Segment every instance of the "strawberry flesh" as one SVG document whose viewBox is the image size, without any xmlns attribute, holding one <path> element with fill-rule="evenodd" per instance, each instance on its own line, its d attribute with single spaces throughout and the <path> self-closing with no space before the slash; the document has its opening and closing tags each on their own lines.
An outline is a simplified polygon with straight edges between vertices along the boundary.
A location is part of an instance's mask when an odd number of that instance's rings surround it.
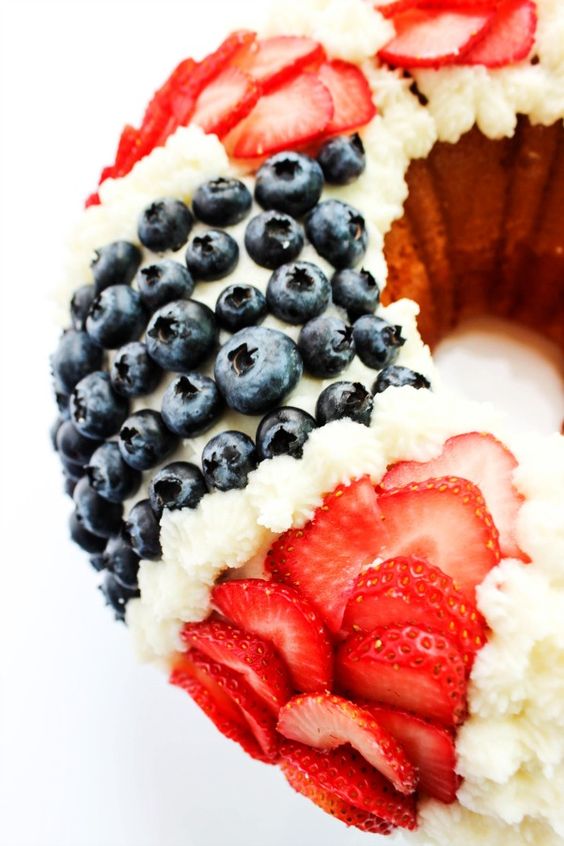
<svg viewBox="0 0 564 846">
<path fill-rule="evenodd" d="M 324 50 L 318 42 L 310 38 L 286 35 L 264 39 L 256 40 L 250 44 L 248 48 L 237 56 L 234 61 L 234 65 L 250 75 L 260 86 L 263 93 L 267 93 L 284 82 L 288 81 L 306 68 L 310 70 L 315 69 L 325 58 Z"/>
<path fill-rule="evenodd" d="M 509 0 L 499 5 L 492 27 L 483 39 L 476 44 L 461 60 L 463 64 L 475 65 L 479 64 L 491 68 L 501 67 L 524 59 L 528 56 L 534 44 L 538 20 L 536 6 L 533 0 Z"/>
<path fill-rule="evenodd" d="M 363 126 L 371 120 L 376 113 L 376 108 L 373 102 L 372 95 L 367 79 L 362 72 L 356 65 L 340 60 L 336 60 L 322 64 L 318 72 L 319 77 L 329 91 L 333 101 L 334 109 L 333 117 L 325 129 L 327 135 L 335 134 Z"/>
<path fill-rule="evenodd" d="M 228 67 L 223 71 L 205 88 L 197 99 L 192 117 L 192 122 L 198 124 L 207 133 L 214 133 L 221 137 L 231 129 L 252 110 L 259 98 L 259 88 L 252 78 L 235 67 Z"/>
</svg>

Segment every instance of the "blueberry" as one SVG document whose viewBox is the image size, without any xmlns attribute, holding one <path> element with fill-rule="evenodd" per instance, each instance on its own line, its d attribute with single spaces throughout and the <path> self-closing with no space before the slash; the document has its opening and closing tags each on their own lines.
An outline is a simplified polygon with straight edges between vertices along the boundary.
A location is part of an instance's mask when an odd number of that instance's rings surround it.
<svg viewBox="0 0 564 846">
<path fill-rule="evenodd" d="M 263 459 L 273 458 L 279 455 L 287 454 L 295 458 L 301 458 L 303 453 L 303 446 L 312 430 L 317 426 L 315 419 L 308 413 L 300 409 L 292 407 L 283 407 L 272 411 L 263 418 L 257 430 L 257 446 L 259 457 Z"/>
<path fill-rule="evenodd" d="M 256 176 L 255 199 L 265 209 L 273 209 L 299 218 L 316 205 L 321 195 L 323 187 L 323 173 L 319 164 L 308 156 L 292 151 L 285 151 L 277 154 L 266 160 L 259 170 Z"/>
<path fill-rule="evenodd" d="M 56 393 L 70 394 L 77 383 L 87 375 L 101 368 L 103 361 L 103 351 L 89 336 L 86 332 L 71 329 L 64 332 L 59 341 L 57 348 L 51 358 L 51 364 L 55 381 Z"/>
<path fill-rule="evenodd" d="M 125 621 L 127 603 L 132 599 L 140 596 L 139 589 L 127 588 L 120 584 L 112 573 L 106 572 L 103 580 L 99 588 L 105 600 L 106 604 L 112 608 L 114 612 L 116 620 Z"/>
<path fill-rule="evenodd" d="M 73 293 L 70 305 L 70 310 L 71 322 L 74 328 L 78 330 L 85 329 L 86 318 L 90 307 L 96 295 L 96 290 L 94 284 L 88 284 L 80 287 Z"/>
<path fill-rule="evenodd" d="M 353 336 L 358 356 L 366 366 L 379 370 L 394 363 L 398 356 L 399 352 L 405 341 L 401 334 L 401 326 L 392 324 L 382 318 L 372 315 L 366 315 L 359 318 L 353 326 Z"/>
<path fill-rule="evenodd" d="M 226 226 L 233 225 L 244 219 L 249 212 L 252 204 L 252 197 L 249 191 L 243 183 L 237 179 L 220 177 L 205 183 L 198 188 L 193 199 L 194 212 L 199 219 L 210 226 Z"/>
<path fill-rule="evenodd" d="M 55 400 L 59 415 L 64 420 L 68 420 L 70 417 L 70 394 L 68 393 L 61 387 L 58 378 L 53 378 L 53 388 Z"/>
<path fill-rule="evenodd" d="M 372 390 L 373 394 L 381 393 L 390 387 L 399 387 L 407 385 L 419 389 L 428 389 L 432 386 L 425 376 L 406 367 L 394 365 L 385 368 L 379 373 L 377 378 L 373 385 Z"/>
<path fill-rule="evenodd" d="M 186 252 L 186 263 L 194 279 L 204 281 L 213 281 L 221 279 L 229 275 L 237 265 L 239 258 L 239 248 L 237 242 L 228 234 L 220 230 L 211 229 L 193 238 Z"/>
<path fill-rule="evenodd" d="M 298 347 L 303 360 L 306 371 L 315 376 L 323 378 L 331 377 L 340 373 L 350 364 L 355 354 L 355 347 L 352 328 L 343 322 L 340 318 L 331 316 L 322 316 L 314 319 L 305 324 L 300 333 L 298 340 Z"/>
<path fill-rule="evenodd" d="M 194 289 L 195 285 L 190 273 L 184 265 L 169 259 L 166 259 L 143 268 L 138 273 L 136 279 L 137 287 L 146 306 L 152 312 L 169 302 L 179 299 L 186 299 L 190 297 Z"/>
<path fill-rule="evenodd" d="M 107 543 L 103 555 L 104 568 L 111 572 L 119 584 L 125 588 L 134 589 L 138 586 L 137 577 L 140 558 L 132 548 L 123 532 L 120 532 L 110 537 Z"/>
<path fill-rule="evenodd" d="M 288 336 L 276 330 L 260 327 L 249 327 L 238 332 L 221 348 L 216 358 L 215 377 L 220 390 L 231 408 L 245 414 L 260 414 L 270 410 L 281 402 L 286 395 L 295 387 L 302 375 L 303 365 L 296 345 Z"/>
<path fill-rule="evenodd" d="M 349 318 L 353 322 L 363 315 L 373 313 L 380 301 L 380 289 L 373 275 L 364 269 L 359 271 L 348 268 L 336 271 L 331 280 L 333 302 L 346 310 Z"/>
<path fill-rule="evenodd" d="M 89 558 L 89 562 L 94 570 L 97 572 L 103 572 L 106 568 L 106 560 L 104 557 L 103 552 L 96 552 L 98 553 L 91 554 Z"/>
<path fill-rule="evenodd" d="M 202 362 L 214 349 L 218 333 L 213 312 L 206 306 L 194 300 L 177 300 L 162 307 L 152 317 L 146 333 L 146 341 L 148 352 L 152 359 L 164 369 L 179 372 L 188 372 Z"/>
<path fill-rule="evenodd" d="M 275 211 L 266 211 L 253 218 L 248 224 L 245 234 L 245 246 L 250 256 L 258 265 L 273 270 L 285 263 L 292 261 L 297 258 L 304 245 L 304 237 L 302 227 L 289 215 Z"/>
<path fill-rule="evenodd" d="M 123 458 L 130 467 L 139 470 L 146 470 L 154 467 L 162 462 L 176 447 L 177 439 L 166 427 L 160 414 L 154 410 L 144 409 L 134 413 L 126 420 L 119 433 L 119 448 Z"/>
<path fill-rule="evenodd" d="M 85 475 L 85 470 L 83 465 L 72 461 L 61 455 L 59 458 L 64 472 L 65 477 L 76 483 L 79 480 Z"/>
<path fill-rule="evenodd" d="M 266 315 L 267 311 L 266 300 L 262 292 L 255 287 L 250 285 L 235 284 L 224 289 L 217 300 L 215 311 L 217 320 L 221 327 L 231 332 L 235 332 L 243 328 L 260 323 Z"/>
<path fill-rule="evenodd" d="M 138 225 L 138 237 L 142 244 L 153 252 L 159 253 L 168 250 L 176 251 L 182 247 L 186 242 L 193 225 L 194 219 L 190 210 L 182 201 L 172 198 L 163 198 L 152 203 L 144 209 L 139 218 Z"/>
<path fill-rule="evenodd" d="M 325 179 L 331 184 L 345 185 L 355 181 L 365 169 L 366 163 L 366 156 L 362 141 L 358 133 L 350 136 L 340 136 L 332 138 L 323 145 L 318 155 L 318 161 L 322 168 Z"/>
<path fill-rule="evenodd" d="M 320 203 L 309 214 L 306 220 L 306 234 L 318 253 L 337 269 L 354 266 L 362 257 L 366 251 L 367 241 L 367 235 L 365 221 L 360 212 L 348 204 L 338 200 L 331 199 Z"/>
<path fill-rule="evenodd" d="M 298 261 L 283 265 L 273 272 L 268 284 L 266 295 L 267 303 L 270 310 L 276 317 L 291 324 L 299 324 L 319 315 L 324 311 L 329 302 L 331 290 L 329 282 L 322 270 L 314 264 L 306 261 Z"/>
<path fill-rule="evenodd" d="M 86 474 L 93 489 L 102 497 L 113 502 L 121 502 L 136 493 L 141 483 L 141 473 L 129 466 L 123 459 L 116 441 L 108 441 L 95 450 L 86 468 Z"/>
<path fill-rule="evenodd" d="M 127 400 L 116 393 L 112 388 L 109 373 L 98 371 L 88 375 L 77 384 L 70 398 L 70 408 L 71 418 L 78 431 L 84 436 L 95 439 L 104 439 L 116 433 L 127 416 L 129 409 L 129 404 Z"/>
<path fill-rule="evenodd" d="M 159 383 L 162 376 L 162 370 L 149 355 L 145 343 L 134 341 L 120 348 L 117 352 L 113 361 L 110 373 L 111 382 L 115 391 L 123 396 L 134 397 L 152 393 Z"/>
<path fill-rule="evenodd" d="M 128 286 L 123 285 L 109 286 L 96 296 L 89 310 L 86 322 L 86 329 L 90 337 L 102 347 L 109 349 L 115 349 L 124 344 L 137 338 L 143 331 L 146 325 L 148 316 L 139 293 Z"/>
<path fill-rule="evenodd" d="M 91 264 L 96 291 L 100 292 L 109 286 L 118 285 L 129 285 L 133 279 L 139 267 L 142 257 L 140 249 L 135 245 L 127 241 L 116 241 L 96 250 L 94 258 Z"/>
<path fill-rule="evenodd" d="M 71 421 L 65 421 L 60 427 L 57 434 L 57 448 L 61 456 L 74 463 L 80 466 L 84 466 L 88 461 L 92 454 L 102 442 L 100 441 L 86 437 L 77 430 Z"/>
<path fill-rule="evenodd" d="M 59 415 L 54 421 L 49 429 L 49 433 L 52 446 L 54 451 L 58 451 L 57 439 L 58 433 L 61 427 L 65 422 L 65 418 Z"/>
<path fill-rule="evenodd" d="M 220 415 L 223 405 L 222 398 L 214 381 L 210 378 L 196 372 L 191 372 L 174 378 L 165 391 L 162 402 L 162 417 L 167 427 L 173 432 L 184 437 L 191 437 L 206 431 Z"/>
<path fill-rule="evenodd" d="M 64 474 L 64 483 L 63 487 L 64 493 L 72 499 L 74 494 L 75 487 L 76 487 L 77 480 L 73 479 L 69 475 Z"/>
<path fill-rule="evenodd" d="M 90 484 L 89 480 L 86 476 L 78 481 L 74 493 L 74 500 L 78 516 L 86 529 L 96 535 L 103 537 L 109 537 L 120 529 L 123 509 L 121 504 L 110 502 L 97 494 Z"/>
<path fill-rule="evenodd" d="M 124 532 L 134 550 L 141 558 L 154 560 L 160 558 L 162 554 L 159 537 L 159 522 L 147 498 L 136 503 L 131 510 L 125 524 Z"/>
<path fill-rule="evenodd" d="M 92 554 L 99 553 L 105 548 L 106 543 L 106 539 L 95 534 L 87 530 L 78 514 L 74 510 L 69 519 L 69 526 L 71 539 L 85 551 Z"/>
<path fill-rule="evenodd" d="M 169 464 L 157 472 L 149 484 L 149 497 L 152 509 L 157 514 L 161 514 L 164 509 L 175 510 L 185 508 L 195 508 L 207 492 L 207 488 L 201 470 L 195 465 L 188 462 L 178 461 Z"/>
<path fill-rule="evenodd" d="M 316 418 L 319 425 L 324 425 L 334 420 L 347 418 L 367 426 L 370 424 L 373 403 L 372 396 L 361 383 L 341 381 L 332 384 L 323 390 L 319 396 L 316 407 Z"/>
<path fill-rule="evenodd" d="M 254 442 L 246 434 L 236 431 L 225 431 L 212 438 L 205 446 L 202 455 L 202 464 L 205 480 L 210 487 L 223 491 L 234 489 L 241 489 L 246 487 L 249 473 L 256 468 L 258 460 Z"/>
</svg>

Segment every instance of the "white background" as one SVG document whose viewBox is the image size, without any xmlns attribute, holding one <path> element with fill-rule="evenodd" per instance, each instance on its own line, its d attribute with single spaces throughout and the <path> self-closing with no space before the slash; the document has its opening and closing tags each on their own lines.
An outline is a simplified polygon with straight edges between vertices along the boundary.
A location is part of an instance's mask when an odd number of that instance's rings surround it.
<svg viewBox="0 0 564 846">
<path fill-rule="evenodd" d="M 70 509 L 46 432 L 55 413 L 49 390 L 48 355 L 58 334 L 51 321 L 48 293 L 57 283 L 65 236 L 86 195 L 93 190 L 100 167 L 111 160 L 122 124 L 137 121 L 150 94 L 182 57 L 203 55 L 247 12 L 251 20 L 263 4 L 252 0 L 156 2 L 60 2 L 15 0 L 1 5 L 2 102 L 0 107 L 1 221 L 0 320 L 1 365 L 0 563 L 0 843 L 4 846 L 305 846 L 352 846 L 380 841 L 338 825 L 285 787 L 281 775 L 273 768 L 254 763 L 221 738 L 181 691 L 169 688 L 158 672 L 134 663 L 124 626 L 112 625 L 84 556 L 67 538 L 66 520 Z M 504 337 L 483 322 L 446 343 L 441 359 L 446 377 L 474 396 L 495 398 L 507 405 L 517 425 L 551 430 L 563 416 L 562 386 L 555 357 L 525 333 Z"/>
</svg>

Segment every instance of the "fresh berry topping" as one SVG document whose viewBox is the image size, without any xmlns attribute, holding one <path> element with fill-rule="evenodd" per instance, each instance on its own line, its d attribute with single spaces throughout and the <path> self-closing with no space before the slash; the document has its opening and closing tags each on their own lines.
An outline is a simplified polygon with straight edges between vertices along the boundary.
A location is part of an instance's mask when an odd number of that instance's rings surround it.
<svg viewBox="0 0 564 846">
<path fill-rule="evenodd" d="M 409 386 L 418 389 L 430 389 L 431 386 L 429 381 L 425 376 L 406 367 L 397 365 L 391 365 L 380 371 L 372 387 L 372 394 L 375 395 L 384 391 L 391 387 L 398 387 Z"/>
<path fill-rule="evenodd" d="M 267 314 L 267 305 L 265 296 L 260 290 L 253 286 L 244 284 L 234 284 L 224 289 L 217 300 L 215 312 L 217 320 L 220 326 L 230 332 L 236 332 L 246 327 L 259 324 Z"/>
<path fill-rule="evenodd" d="M 49 434 L 52 447 L 55 452 L 58 452 L 57 438 L 60 428 L 64 424 L 65 420 L 62 416 L 58 416 L 53 422 L 49 430 Z"/>
<path fill-rule="evenodd" d="M 69 526 L 71 539 L 86 552 L 93 554 L 102 552 L 106 544 L 106 539 L 89 531 L 85 526 L 79 514 L 74 510 L 69 519 Z"/>
<path fill-rule="evenodd" d="M 379 370 L 394 363 L 398 356 L 401 348 L 406 341 L 401 332 L 402 326 L 392 324 L 382 318 L 372 315 L 364 315 L 356 320 L 352 329 L 357 355 L 366 366 Z"/>
<path fill-rule="evenodd" d="M 259 265 L 273 270 L 285 263 L 290 262 L 297 258 L 304 245 L 304 236 L 301 226 L 289 215 L 275 211 L 266 211 L 253 218 L 248 225 L 245 232 L 245 246 L 252 259 Z"/>
<path fill-rule="evenodd" d="M 86 332 L 72 329 L 64 332 L 61 337 L 57 347 L 51 358 L 51 365 L 56 384 L 56 388 L 60 392 L 68 395 L 81 379 L 102 367 L 103 353 L 99 346 L 94 342 Z"/>
<path fill-rule="evenodd" d="M 537 24 L 537 12 L 535 3 L 531 0 L 506 0 L 498 4 L 494 20 L 486 35 L 473 46 L 459 61 L 467 65 L 484 65 L 490 68 L 495 68 L 507 65 L 525 59 L 529 54 L 534 44 Z"/>
<path fill-rule="evenodd" d="M 339 381 L 330 385 L 321 392 L 316 403 L 316 418 L 319 425 L 324 425 L 335 420 L 347 418 L 366 426 L 370 425 L 373 406 L 373 400 L 371 395 L 360 382 Z"/>
<path fill-rule="evenodd" d="M 339 185 L 347 185 L 356 180 L 365 171 L 366 159 L 364 147 L 360 136 L 356 133 L 350 136 L 338 136 L 325 142 L 318 153 L 317 159 L 322 169 L 325 180 L 329 183 Z"/>
<path fill-rule="evenodd" d="M 236 67 L 228 67 L 203 90 L 197 100 L 191 122 L 198 124 L 207 133 L 213 133 L 221 137 L 228 133 L 233 127 L 249 114 L 257 102 L 261 92 L 253 78 Z"/>
<path fill-rule="evenodd" d="M 205 305 L 193 300 L 177 300 L 167 304 L 154 313 L 147 328 L 146 343 L 149 354 L 154 361 L 164 369 L 179 372 L 189 372 L 207 358 L 214 348 L 218 334 L 213 312 Z"/>
<path fill-rule="evenodd" d="M 139 557 L 133 550 L 124 534 L 120 532 L 108 539 L 103 555 L 103 560 L 104 568 L 111 572 L 118 583 L 125 588 L 134 589 L 138 587 L 137 577 L 139 566 Z"/>
<path fill-rule="evenodd" d="M 142 259 L 141 252 L 137 246 L 127 241 L 116 241 L 96 250 L 91 265 L 95 287 L 98 293 L 109 286 L 118 285 L 127 285 L 131 283 L 138 269 Z"/>
<path fill-rule="evenodd" d="M 127 399 L 117 394 L 112 388 L 109 373 L 98 371 L 86 376 L 77 384 L 70 397 L 70 407 L 71 419 L 80 433 L 87 437 L 102 440 L 116 433 L 127 416 L 129 409 L 129 405 Z"/>
<path fill-rule="evenodd" d="M 316 205 L 321 196 L 323 185 L 323 173 L 318 163 L 308 156 L 292 151 L 284 151 L 269 158 L 259 169 L 256 175 L 255 198 L 264 209 L 272 209 L 289 214 L 294 217 L 300 217 Z"/>
<path fill-rule="evenodd" d="M 206 482 L 212 488 L 224 491 L 235 489 L 242 489 L 246 487 L 249 473 L 256 468 L 258 461 L 255 445 L 252 439 L 244 433 L 236 431 L 224 431 L 214 437 L 205 445 L 202 455 L 202 466 Z"/>
<path fill-rule="evenodd" d="M 331 279 L 333 302 L 346 310 L 350 321 L 353 322 L 363 315 L 373 313 L 380 301 L 380 288 L 373 275 L 365 269 L 357 270 L 346 268 L 336 272 Z"/>
<path fill-rule="evenodd" d="M 136 278 L 137 286 L 144 302 L 151 312 L 174 300 L 190 298 L 195 284 L 187 268 L 178 262 L 166 259 L 141 269 Z"/>
<path fill-rule="evenodd" d="M 139 470 L 151 469 L 161 463 L 173 450 L 177 444 L 177 438 L 167 428 L 158 412 L 148 409 L 144 409 L 134 413 L 125 421 L 119 432 L 119 448 L 123 458 L 129 466 Z"/>
<path fill-rule="evenodd" d="M 261 460 L 273 458 L 279 455 L 289 455 L 298 459 L 302 457 L 303 447 L 311 432 L 317 425 L 314 418 L 306 412 L 298 408 L 290 407 L 282 407 L 271 412 L 262 419 L 257 430 L 257 450 Z"/>
<path fill-rule="evenodd" d="M 190 462 L 177 461 L 169 464 L 158 471 L 152 479 L 149 485 L 149 499 L 154 512 L 159 516 L 164 509 L 173 510 L 184 508 L 195 508 L 207 491 L 203 476 L 199 468 Z"/>
<path fill-rule="evenodd" d="M 306 218 L 306 234 L 318 253 L 337 269 L 352 267 L 363 257 L 367 244 L 367 235 L 365 221 L 360 212 L 348 204 L 339 200 L 331 199 L 319 203 Z"/>
<path fill-rule="evenodd" d="M 86 474 L 92 488 L 102 497 L 113 502 L 122 502 L 136 493 L 141 483 L 141 474 L 125 463 L 121 455 L 117 442 L 113 441 L 108 441 L 99 446 L 91 457 L 86 468 Z"/>
<path fill-rule="evenodd" d="M 372 4 L 376 10 L 386 17 L 392 17 L 396 14 L 408 8 L 418 5 L 419 0 L 372 0 Z M 452 5 L 456 4 L 460 0 L 452 0 Z M 444 0 L 437 0 L 437 2 L 444 2 Z M 465 2 L 465 0 L 461 0 L 461 2 Z"/>
<path fill-rule="evenodd" d="M 229 275 L 237 265 L 239 258 L 239 248 L 237 242 L 228 234 L 220 230 L 210 229 L 192 239 L 186 251 L 186 262 L 189 270 L 195 280 L 200 281 L 213 281 L 221 279 Z"/>
<path fill-rule="evenodd" d="M 188 80 L 190 90 L 198 94 L 214 80 L 226 67 L 235 62 L 238 56 L 243 54 L 256 38 L 256 33 L 246 30 L 240 30 L 232 33 L 225 39 L 217 50 L 207 56 L 195 67 Z"/>
<path fill-rule="evenodd" d="M 99 588 L 104 598 L 107 605 L 111 607 L 114 612 L 116 620 L 125 621 L 126 609 L 127 604 L 131 599 L 139 597 L 139 590 L 126 587 L 120 584 L 112 573 L 106 572 L 103 580 Z"/>
<path fill-rule="evenodd" d="M 77 481 L 85 475 L 85 470 L 83 465 L 74 462 L 61 455 L 60 460 L 65 477 L 75 482 Z"/>
<path fill-rule="evenodd" d="M 226 582 L 215 586 L 212 593 L 212 605 L 228 620 L 241 628 L 270 642 L 279 652 L 289 669 L 293 687 L 297 690 L 310 692 L 327 690 L 332 685 L 332 647 L 324 625 L 314 610 L 300 593 L 292 588 L 260 579 L 246 579 Z"/>
<path fill-rule="evenodd" d="M 103 553 L 97 552 L 89 555 L 89 562 L 92 568 L 97 572 L 103 572 L 106 568 L 105 561 Z M 106 543 L 105 539 L 98 539 L 104 542 L 105 545 Z"/>
<path fill-rule="evenodd" d="M 70 305 L 70 315 L 73 328 L 77 330 L 84 330 L 87 314 L 96 294 L 96 290 L 94 284 L 88 284 L 80 287 L 73 293 Z"/>
<path fill-rule="evenodd" d="M 221 396 L 215 383 L 212 379 L 194 371 L 183 375 L 176 376 L 168 386 L 163 396 L 161 413 L 166 426 L 173 432 L 184 437 L 191 437 L 204 432 L 211 427 L 220 414 L 223 406 Z"/>
<path fill-rule="evenodd" d="M 269 310 L 281 320 L 291 324 L 301 324 L 321 314 L 326 308 L 329 302 L 331 293 L 330 283 L 321 269 L 313 263 L 304 261 L 298 261 L 282 265 L 274 271 L 268 283 L 266 294 L 266 298 Z"/>
<path fill-rule="evenodd" d="M 328 317 L 323 316 L 309 320 L 300 332 L 298 340 L 298 347 L 304 363 L 305 370 L 312 375 L 322 378 L 326 378 L 337 375 L 345 369 L 353 359 L 355 354 L 355 346 L 351 327 L 346 325 L 340 318 L 332 316 Z"/>
<path fill-rule="evenodd" d="M 101 537 L 109 537 L 120 529 L 123 510 L 121 504 L 111 502 L 99 496 L 90 484 L 86 476 L 78 481 L 73 494 L 77 515 L 86 530 Z"/>
<path fill-rule="evenodd" d="M 148 317 L 140 294 L 127 285 L 115 285 L 106 288 L 95 297 L 89 310 L 86 321 L 86 330 L 94 342 L 107 349 L 115 349 L 128 342 L 137 339 L 145 328 Z"/>
<path fill-rule="evenodd" d="M 72 499 L 76 485 L 76 481 L 65 474 L 64 475 L 64 479 L 63 490 L 66 495 Z"/>
<path fill-rule="evenodd" d="M 175 251 L 181 248 L 186 242 L 193 225 L 194 219 L 192 214 L 188 207 L 180 200 L 172 198 L 164 198 L 153 202 L 142 211 L 138 223 L 138 236 L 141 243 L 151 251 L 158 253 L 170 250 Z"/>
<path fill-rule="evenodd" d="M 252 196 L 245 184 L 238 179 L 220 177 L 205 183 L 198 188 L 193 199 L 193 209 L 197 218 L 210 226 L 219 227 L 235 225 L 246 217 L 252 207 Z"/>
<path fill-rule="evenodd" d="M 159 524 L 158 519 L 152 509 L 148 498 L 136 503 L 130 511 L 125 523 L 124 532 L 135 552 L 143 559 L 159 559 L 162 554 L 159 537 Z"/>
<path fill-rule="evenodd" d="M 309 38 L 283 35 L 266 39 L 254 40 L 247 49 L 236 57 L 235 64 L 255 79 L 260 85 L 263 92 L 267 92 L 289 79 L 294 77 L 306 67 L 311 67 L 324 60 L 324 52 L 321 44 Z"/>
<path fill-rule="evenodd" d="M 71 421 L 62 421 L 58 427 L 56 435 L 56 448 L 60 455 L 75 464 L 82 466 L 86 464 L 94 451 L 102 442 L 89 438 L 85 437 L 79 433 Z"/>
<path fill-rule="evenodd" d="M 377 111 L 372 99 L 372 95 L 368 81 L 360 69 L 354 64 L 339 60 L 322 64 L 318 72 L 320 80 L 327 88 L 332 98 L 334 109 L 333 116 L 324 131 L 332 135 L 366 125 L 374 116 Z"/>
<path fill-rule="evenodd" d="M 158 385 L 162 376 L 162 370 L 149 355 L 145 343 L 134 341 L 120 348 L 117 352 L 113 360 L 110 372 L 112 386 L 117 393 L 129 397 L 136 397 L 152 393 Z"/>
</svg>

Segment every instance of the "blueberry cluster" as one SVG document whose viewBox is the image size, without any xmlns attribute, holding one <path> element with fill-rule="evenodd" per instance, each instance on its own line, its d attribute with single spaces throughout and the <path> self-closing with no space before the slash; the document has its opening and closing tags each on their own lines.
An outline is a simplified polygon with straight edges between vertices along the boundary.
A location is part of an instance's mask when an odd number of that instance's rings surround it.
<svg viewBox="0 0 564 846">
<path fill-rule="evenodd" d="M 65 487 L 76 505 L 69 524 L 72 539 L 90 554 L 93 568 L 104 572 L 101 589 L 119 619 L 124 619 L 127 601 L 138 594 L 137 576 L 140 559 L 160 558 L 159 521 L 164 509 L 195 508 L 207 491 L 245 488 L 249 474 L 260 462 L 284 454 L 298 459 L 313 428 L 344 417 L 369 425 L 374 395 L 393 385 L 430 386 L 424 377 L 394 363 L 404 342 L 400 328 L 375 315 L 380 293 L 378 283 L 367 269 L 356 269 L 367 248 L 365 220 L 357 210 L 338 199 L 321 199 L 325 182 L 343 186 L 359 177 L 365 165 L 361 139 L 356 135 L 329 140 L 315 159 L 289 150 L 267 159 L 256 175 L 254 198 L 262 210 L 245 224 L 244 247 L 255 263 L 271 272 L 265 293 L 244 282 L 231 282 L 221 292 L 213 310 L 193 296 L 197 285 L 228 278 L 237 267 L 241 245 L 221 227 L 230 227 L 251 216 L 252 194 L 240 180 L 220 177 L 202 184 L 193 197 L 192 209 L 178 198 L 159 198 L 142 211 L 138 223 L 138 245 L 120 240 L 97 249 L 92 264 L 92 282 L 75 290 L 70 305 L 70 327 L 64 332 L 51 360 L 59 417 L 51 433 L 65 473 Z M 314 416 L 282 403 L 306 372 L 321 379 L 333 379 L 346 369 L 355 356 L 379 373 L 370 392 L 363 384 L 337 380 L 320 392 Z M 240 431 L 221 431 L 205 444 L 200 467 L 184 460 L 165 463 L 183 439 L 203 434 L 218 422 L 226 406 L 244 415 L 261 415 L 255 440 Z M 287 324 L 301 327 L 296 344 L 286 333 L 260 325 L 268 313 Z M 333 269 L 330 279 L 318 264 L 299 259 L 307 239 Z M 154 393 L 166 375 L 170 373 L 159 410 L 130 402 Z M 147 496 L 132 507 L 124 521 L 124 501 L 138 494 L 145 471 L 152 471 Z M 185 248 L 184 263 L 162 255 Z M 196 219 L 204 226 L 189 240 Z"/>
</svg>

